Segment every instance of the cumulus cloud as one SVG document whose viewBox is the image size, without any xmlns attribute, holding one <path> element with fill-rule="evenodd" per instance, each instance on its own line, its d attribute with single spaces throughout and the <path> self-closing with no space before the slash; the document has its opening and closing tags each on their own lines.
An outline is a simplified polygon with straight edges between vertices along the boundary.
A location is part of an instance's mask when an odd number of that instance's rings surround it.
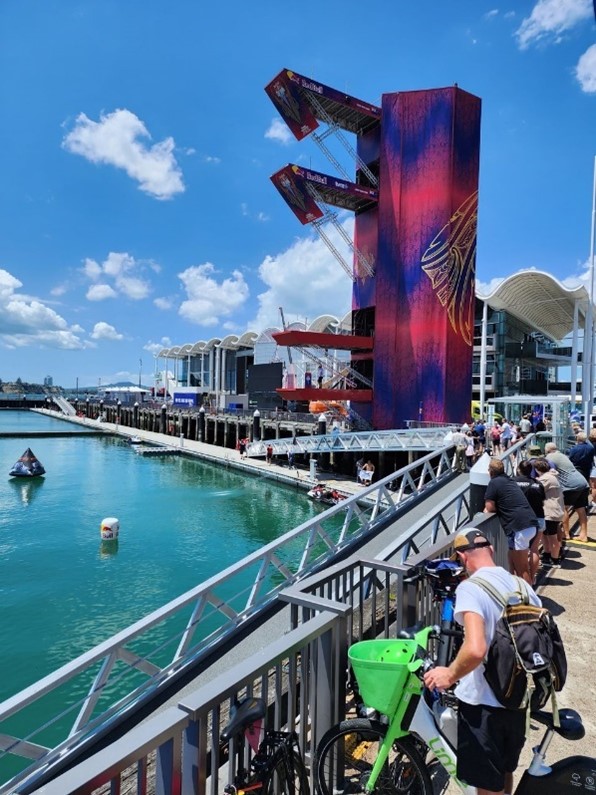
<svg viewBox="0 0 596 795">
<path fill-rule="evenodd" d="M 476 282 L 476 292 L 481 296 L 486 296 L 492 293 L 505 279 L 497 276 L 488 282 L 482 282 L 477 279 Z"/>
<path fill-rule="evenodd" d="M 85 277 L 95 283 L 89 287 L 86 296 L 89 301 L 98 301 L 116 297 L 120 295 L 135 300 L 141 300 L 147 297 L 151 291 L 151 285 L 147 280 L 138 275 L 146 266 L 153 270 L 159 270 L 159 266 L 154 263 L 145 263 L 136 261 L 133 257 L 126 253 L 110 252 L 102 264 L 88 257 L 85 261 L 81 270 Z M 113 284 L 108 284 L 110 279 Z"/>
<path fill-rule="evenodd" d="M 275 141 L 283 145 L 287 145 L 296 139 L 295 138 L 288 127 L 279 117 L 275 117 L 272 121 L 269 127 L 264 134 L 265 138 Z"/>
<path fill-rule="evenodd" d="M 101 321 L 95 324 L 93 331 L 91 334 L 91 338 L 95 340 L 110 340 L 114 341 L 123 339 L 124 335 L 118 332 L 115 327 L 105 322 Z"/>
<path fill-rule="evenodd" d="M 104 284 L 91 285 L 87 291 L 86 296 L 87 300 L 92 301 L 100 301 L 117 297 L 117 293 L 110 285 Z"/>
<path fill-rule="evenodd" d="M 319 315 L 331 313 L 341 318 L 351 308 L 352 282 L 325 243 L 318 237 L 309 237 L 298 240 L 284 252 L 264 259 L 259 268 L 259 275 L 267 289 L 258 296 L 259 311 L 247 326 L 251 329 L 262 329 L 280 325 L 279 306 L 283 307 L 288 322 L 295 318 L 312 320 Z M 353 255 L 340 235 L 334 228 L 326 228 L 326 234 L 348 264 L 352 263 Z M 348 219 L 342 225 L 349 236 L 353 236 L 353 219 Z"/>
<path fill-rule="evenodd" d="M 18 292 L 22 286 L 21 282 L 4 269 L 0 269 L 0 345 L 9 348 L 18 348 L 35 346 L 65 349 L 81 349 L 87 346 L 80 336 L 82 329 L 78 326 L 69 326 L 65 319 L 41 301 Z"/>
<path fill-rule="evenodd" d="M 189 321 L 201 326 L 209 326 L 216 325 L 221 319 L 229 316 L 247 300 L 249 293 L 249 289 L 240 271 L 234 270 L 231 276 L 219 282 L 214 278 L 215 268 L 210 262 L 201 265 L 189 267 L 178 275 L 183 284 L 187 294 L 187 300 L 183 301 L 179 309 L 179 315 Z"/>
<path fill-rule="evenodd" d="M 149 351 L 152 355 L 156 356 L 162 349 L 172 347 L 172 341 L 168 336 L 162 337 L 160 342 L 156 342 L 148 341 L 143 347 L 143 349 Z"/>
<path fill-rule="evenodd" d="M 499 9 L 492 9 L 487 12 L 486 12 L 484 16 L 486 20 L 491 20 L 496 17 L 499 13 Z"/>
<path fill-rule="evenodd" d="M 108 164 L 124 170 L 130 177 L 138 182 L 140 190 L 160 200 L 169 199 L 185 190 L 181 171 L 174 156 L 175 141 L 171 136 L 150 146 L 151 136 L 143 122 L 133 113 L 125 109 L 118 109 L 111 113 L 101 115 L 98 122 L 92 120 L 83 113 L 79 114 L 71 131 L 64 137 L 62 145 L 65 150 L 82 156 L 91 162 L 98 164 Z"/>
<path fill-rule="evenodd" d="M 580 58 L 575 69 L 575 74 L 578 81 L 583 92 L 588 93 L 596 93 L 596 44 L 590 46 Z"/>
<path fill-rule="evenodd" d="M 544 40 L 549 40 L 559 41 L 561 36 L 581 22 L 591 17 L 593 13 L 593 8 L 591 0 L 538 0 L 535 5 L 529 17 L 525 18 L 515 33 L 520 49 L 526 49 L 532 44 Z"/>
<path fill-rule="evenodd" d="M 163 311 L 169 310 L 173 308 L 174 304 L 173 300 L 169 298 L 165 297 L 159 297 L 153 300 L 153 304 L 159 309 Z"/>
</svg>

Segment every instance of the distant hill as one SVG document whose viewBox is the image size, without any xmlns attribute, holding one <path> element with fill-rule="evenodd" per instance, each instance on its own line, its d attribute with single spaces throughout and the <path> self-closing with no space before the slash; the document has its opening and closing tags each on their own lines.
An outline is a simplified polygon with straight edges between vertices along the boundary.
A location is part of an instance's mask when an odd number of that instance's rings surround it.
<svg viewBox="0 0 596 795">
<path fill-rule="evenodd" d="M 37 383 L 25 382 L 18 380 L 15 382 L 8 382 L 0 381 L 0 394 L 49 394 L 47 395 L 58 394 L 63 390 L 58 386 L 47 386 Z"/>
</svg>

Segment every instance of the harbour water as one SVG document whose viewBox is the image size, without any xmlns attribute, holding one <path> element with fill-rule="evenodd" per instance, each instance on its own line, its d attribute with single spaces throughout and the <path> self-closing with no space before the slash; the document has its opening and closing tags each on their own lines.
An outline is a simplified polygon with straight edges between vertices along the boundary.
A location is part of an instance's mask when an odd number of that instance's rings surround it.
<svg viewBox="0 0 596 795">
<path fill-rule="evenodd" d="M 1 701 L 307 519 L 320 510 L 295 489 L 204 462 L 179 456 L 148 458 L 135 454 L 134 449 L 116 437 L 0 438 L 0 594 L 3 610 L 0 625 Z M 4 411 L 0 413 L 0 431 L 62 430 L 73 426 L 28 412 Z M 46 477 L 30 481 L 8 478 L 8 470 L 29 446 L 46 469 Z M 120 521 L 120 541 L 113 552 L 101 545 L 99 528 L 102 518 L 115 515 Z"/>
</svg>

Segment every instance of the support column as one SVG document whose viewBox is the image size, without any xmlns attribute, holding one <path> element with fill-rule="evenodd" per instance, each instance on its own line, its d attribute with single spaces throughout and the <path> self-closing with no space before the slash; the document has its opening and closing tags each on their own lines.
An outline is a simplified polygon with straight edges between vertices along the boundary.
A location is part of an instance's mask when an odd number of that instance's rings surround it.
<svg viewBox="0 0 596 795">
<path fill-rule="evenodd" d="M 488 305 L 486 301 L 483 304 L 481 335 L 480 373 L 480 418 L 484 419 L 486 415 L 485 411 L 486 395 L 486 381 L 487 359 L 487 337 L 488 315 Z"/>
<path fill-rule="evenodd" d="M 199 410 L 198 419 L 198 431 L 199 441 L 203 443 L 206 441 L 205 427 L 206 423 L 205 416 L 205 409 L 202 405 Z"/>
</svg>

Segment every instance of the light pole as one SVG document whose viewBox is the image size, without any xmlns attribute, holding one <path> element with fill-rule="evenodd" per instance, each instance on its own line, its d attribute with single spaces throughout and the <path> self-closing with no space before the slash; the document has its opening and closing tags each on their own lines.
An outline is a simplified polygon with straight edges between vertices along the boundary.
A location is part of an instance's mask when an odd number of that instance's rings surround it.
<svg viewBox="0 0 596 795">
<path fill-rule="evenodd" d="M 587 433 L 591 427 L 591 417 L 593 409 L 594 397 L 594 370 L 595 350 L 594 327 L 594 313 L 593 309 L 595 294 L 595 247 L 596 225 L 596 156 L 594 162 L 592 215 L 591 222 L 590 257 L 590 275 L 589 308 L 588 316 L 586 320 L 587 327 L 584 333 L 584 343 L 589 333 L 589 357 L 587 363 L 589 368 L 588 373 L 588 386 L 587 403 L 585 409 L 584 427 Z M 584 369 L 582 366 L 582 380 L 584 376 Z"/>
<path fill-rule="evenodd" d="M 139 379 L 138 383 L 139 391 L 142 387 L 142 360 L 143 359 L 139 358 Z"/>
</svg>

